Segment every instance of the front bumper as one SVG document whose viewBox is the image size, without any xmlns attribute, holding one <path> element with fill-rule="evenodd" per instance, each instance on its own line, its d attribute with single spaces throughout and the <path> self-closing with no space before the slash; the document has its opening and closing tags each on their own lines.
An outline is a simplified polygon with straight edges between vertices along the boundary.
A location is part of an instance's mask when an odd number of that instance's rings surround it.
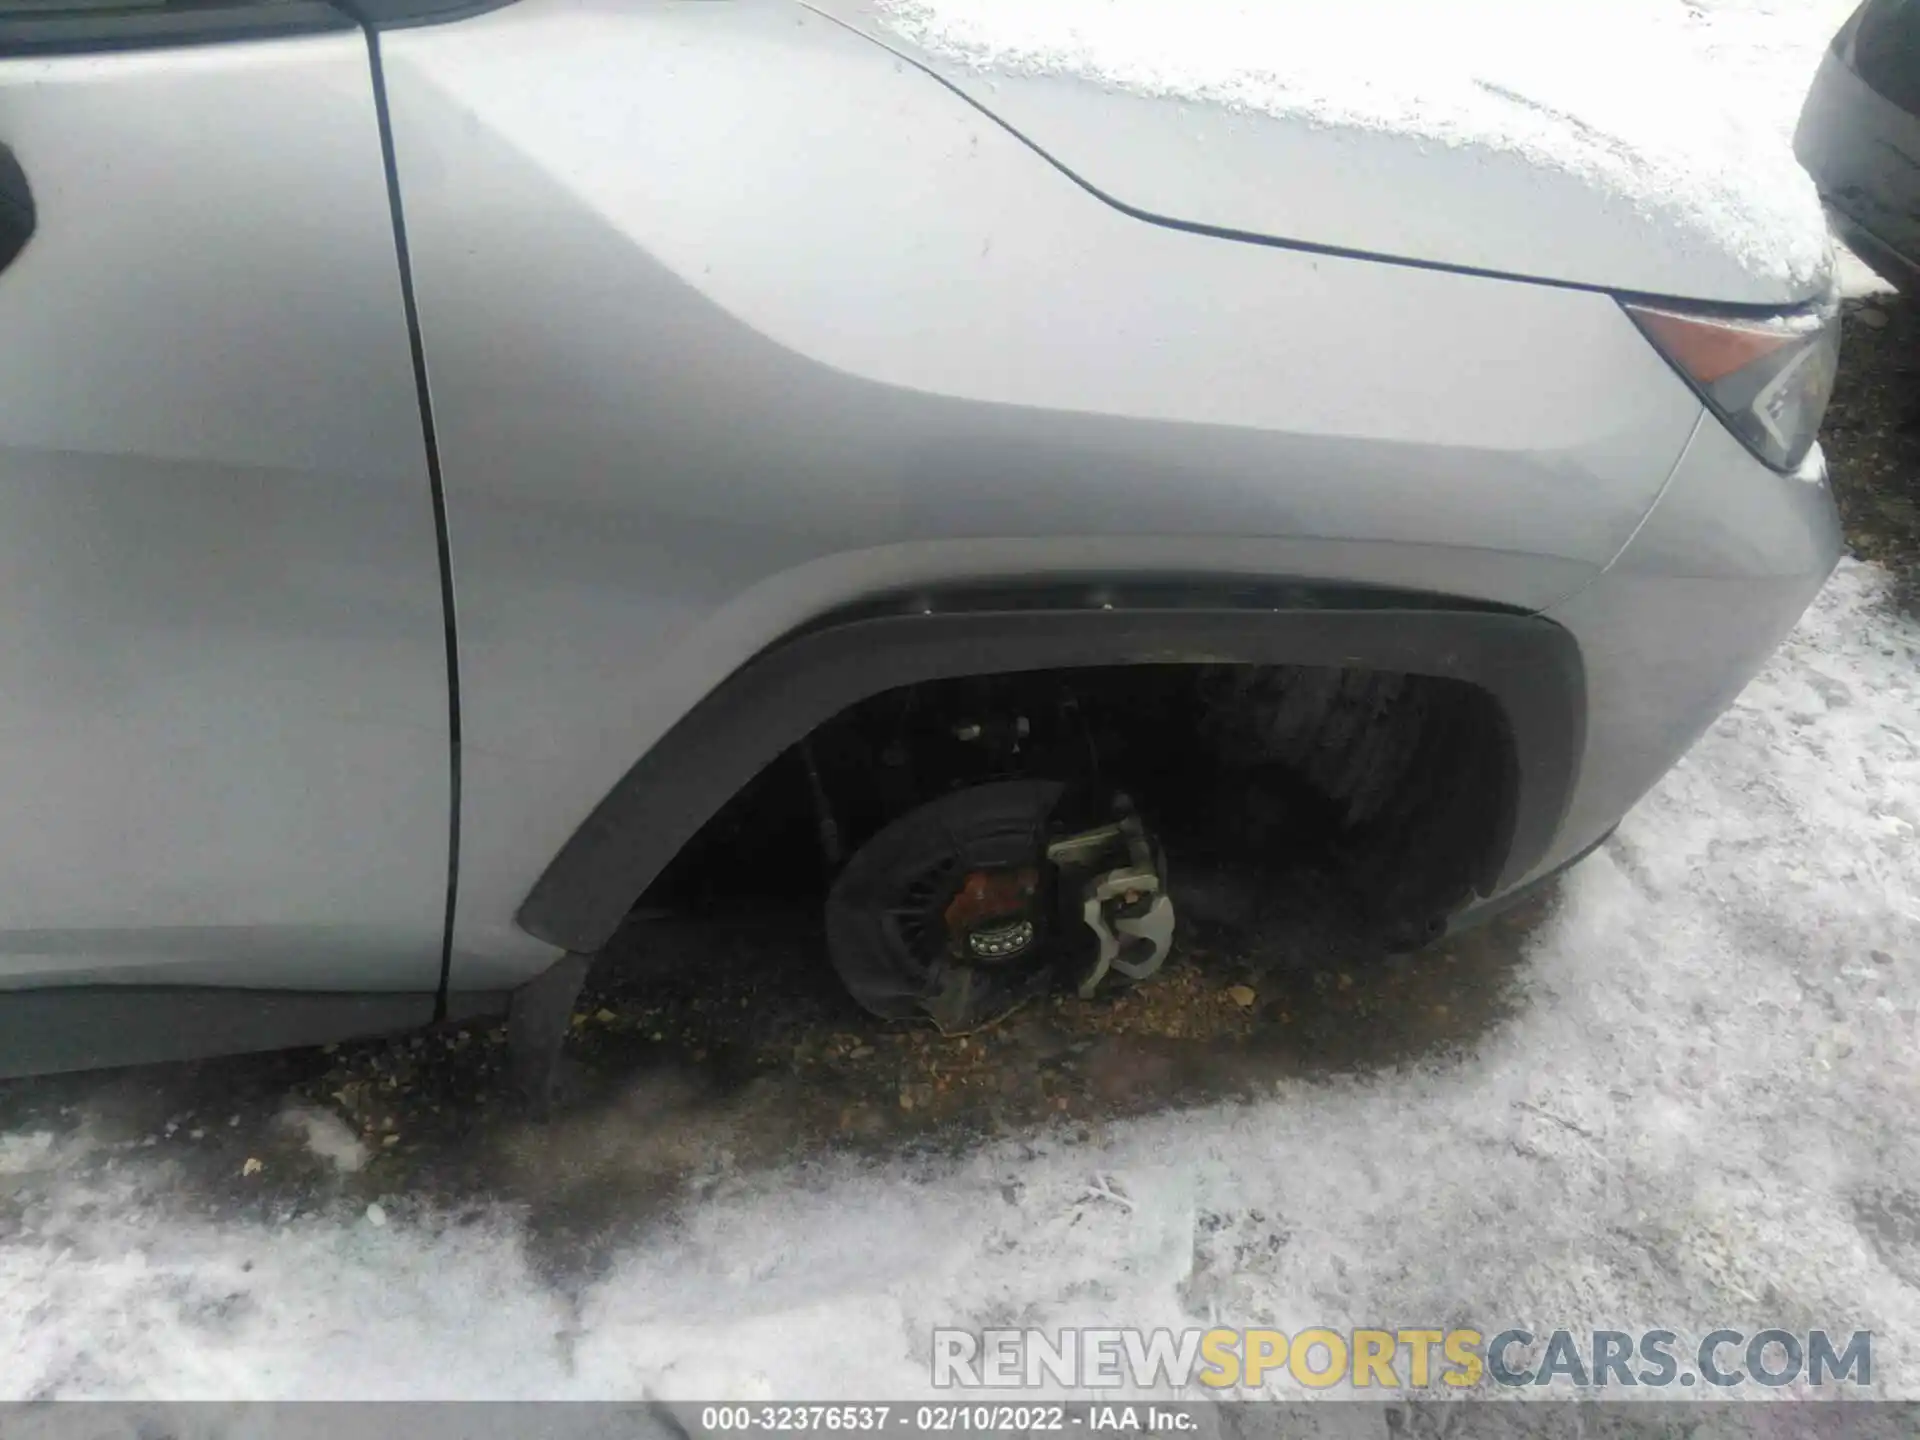
<svg viewBox="0 0 1920 1440">
<path fill-rule="evenodd" d="M 1795 475 L 1782 475 L 1757 462 L 1721 424 L 1704 413 L 1668 484 L 1631 541 L 1593 584 L 1545 613 L 1575 637 L 1586 670 L 1587 706 L 1584 747 L 1571 799 L 1546 853 L 1518 883 L 1460 917 L 1466 923 L 1491 913 L 1512 895 L 1572 863 L 1600 843 L 1639 798 L 1671 768 L 1762 666 L 1821 588 L 1842 551 L 1839 523 L 1822 456 L 1817 447 Z"/>
<path fill-rule="evenodd" d="M 1915 284 L 1920 264 L 1920 118 L 1876 92 L 1831 49 L 1825 56 L 1806 100 L 1794 137 L 1795 154 L 1812 176 L 1843 240 L 1871 267 L 1904 289 Z"/>
<path fill-rule="evenodd" d="M 1912 255 L 1905 254 L 1831 201 L 1827 199 L 1825 206 L 1831 227 L 1842 243 L 1872 270 L 1898 289 L 1909 292 L 1920 291 L 1920 248 Z"/>
</svg>

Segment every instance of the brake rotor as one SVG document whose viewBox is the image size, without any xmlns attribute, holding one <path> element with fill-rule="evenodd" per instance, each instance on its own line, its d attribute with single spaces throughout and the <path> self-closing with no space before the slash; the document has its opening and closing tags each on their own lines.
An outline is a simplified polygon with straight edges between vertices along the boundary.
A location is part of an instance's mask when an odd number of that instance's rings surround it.
<svg viewBox="0 0 1920 1440">
<path fill-rule="evenodd" d="M 1055 899 L 1045 856 L 1049 818 L 1065 787 L 1055 782 L 1018 781 L 971 787 L 923 805 L 883 828 L 850 859 L 830 890 L 826 908 L 828 948 L 835 969 L 857 1002 L 879 1017 L 897 1019 L 925 1015 L 947 1034 L 963 1033 L 992 1021 L 1045 985 Z"/>
</svg>

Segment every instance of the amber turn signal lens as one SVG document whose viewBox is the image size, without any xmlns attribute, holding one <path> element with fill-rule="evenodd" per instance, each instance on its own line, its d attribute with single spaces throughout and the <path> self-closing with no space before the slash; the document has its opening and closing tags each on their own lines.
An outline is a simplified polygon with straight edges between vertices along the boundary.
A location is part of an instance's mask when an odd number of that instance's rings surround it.
<svg viewBox="0 0 1920 1440">
<path fill-rule="evenodd" d="M 1730 316 L 1628 302 L 1626 310 L 1647 337 L 1737 437 L 1762 461 L 1782 471 L 1796 469 L 1813 445 L 1837 376 L 1839 331 L 1836 305 L 1775 317 Z"/>
</svg>

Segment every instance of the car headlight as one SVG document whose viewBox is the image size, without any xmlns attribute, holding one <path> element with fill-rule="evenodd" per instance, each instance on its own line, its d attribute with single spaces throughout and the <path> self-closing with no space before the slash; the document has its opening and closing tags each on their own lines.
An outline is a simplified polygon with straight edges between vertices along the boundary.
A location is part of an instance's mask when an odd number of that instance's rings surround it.
<svg viewBox="0 0 1920 1440">
<path fill-rule="evenodd" d="M 1651 304 L 1625 303 L 1625 308 L 1648 338 L 1737 437 L 1761 460 L 1781 472 L 1795 470 L 1814 444 L 1837 376 L 1840 333 L 1838 305 L 1830 302 L 1816 308 L 1773 317 L 1732 316 Z"/>
</svg>

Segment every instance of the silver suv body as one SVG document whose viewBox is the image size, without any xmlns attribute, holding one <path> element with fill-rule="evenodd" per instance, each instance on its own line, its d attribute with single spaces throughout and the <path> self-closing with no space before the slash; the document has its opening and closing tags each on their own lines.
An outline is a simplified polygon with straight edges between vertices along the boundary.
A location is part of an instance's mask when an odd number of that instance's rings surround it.
<svg viewBox="0 0 1920 1440">
<path fill-rule="evenodd" d="M 1592 848 L 1735 695 L 1815 594 L 1838 553 L 1835 514 L 1796 378 L 1713 369 L 1688 347 L 1689 325 L 1820 349 L 1826 269 L 1753 267 L 1519 155 L 1471 165 L 1425 146 L 1337 153 L 1307 127 L 1040 75 L 996 79 L 849 5 L 831 13 L 784 1 L 284 4 L 0 14 L 0 130 L 15 251 L 0 284 L 0 1066 L 14 1072 L 316 1041 L 497 1009 L 566 954 L 593 954 L 691 835 L 818 725 L 880 694 L 971 675 L 1141 665 L 1361 667 L 1474 687 L 1496 759 L 1485 843 L 1420 926 L 1463 923 Z"/>
</svg>

